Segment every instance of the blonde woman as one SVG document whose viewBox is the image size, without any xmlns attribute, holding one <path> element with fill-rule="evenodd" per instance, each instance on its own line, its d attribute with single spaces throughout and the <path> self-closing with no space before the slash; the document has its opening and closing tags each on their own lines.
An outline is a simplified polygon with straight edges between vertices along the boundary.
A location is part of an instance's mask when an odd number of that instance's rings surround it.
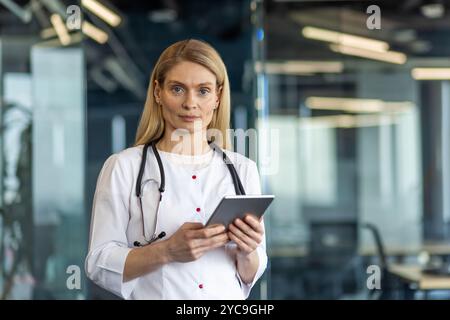
<svg viewBox="0 0 450 320">
<path fill-rule="evenodd" d="M 159 58 L 152 73 L 145 105 L 138 129 L 135 146 L 108 157 L 99 175 L 93 203 L 89 249 L 85 267 L 88 277 L 100 286 L 125 299 L 246 299 L 253 285 L 263 273 L 267 264 L 263 221 L 251 215 L 236 220 L 227 229 L 222 225 L 204 226 L 216 206 L 224 195 L 245 194 L 260 194 L 260 181 L 255 163 L 242 155 L 226 150 L 229 146 L 230 92 L 226 68 L 218 53 L 206 42 L 191 39 L 175 43 L 166 49 Z"/>
</svg>

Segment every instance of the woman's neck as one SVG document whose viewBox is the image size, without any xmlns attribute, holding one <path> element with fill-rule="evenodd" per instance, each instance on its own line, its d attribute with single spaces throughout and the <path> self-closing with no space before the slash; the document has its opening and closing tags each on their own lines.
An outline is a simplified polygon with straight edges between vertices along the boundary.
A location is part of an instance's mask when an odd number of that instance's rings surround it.
<svg viewBox="0 0 450 320">
<path fill-rule="evenodd" d="M 161 139 L 157 144 L 157 148 L 162 151 L 167 152 L 183 155 L 199 155 L 204 154 L 211 150 L 206 137 L 206 131 L 201 133 L 187 133 L 182 135 L 178 135 L 175 139 L 171 139 L 172 134 L 166 131 L 164 135 Z"/>
</svg>

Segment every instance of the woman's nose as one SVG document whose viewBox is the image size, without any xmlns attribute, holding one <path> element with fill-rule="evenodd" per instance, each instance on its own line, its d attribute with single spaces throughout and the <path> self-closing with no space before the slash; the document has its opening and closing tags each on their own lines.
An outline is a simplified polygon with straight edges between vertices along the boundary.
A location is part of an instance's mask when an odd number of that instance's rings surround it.
<svg viewBox="0 0 450 320">
<path fill-rule="evenodd" d="M 189 92 L 186 96 L 185 101 L 184 99 L 183 107 L 188 108 L 195 108 L 197 107 L 197 103 L 195 95 L 193 92 Z"/>
</svg>

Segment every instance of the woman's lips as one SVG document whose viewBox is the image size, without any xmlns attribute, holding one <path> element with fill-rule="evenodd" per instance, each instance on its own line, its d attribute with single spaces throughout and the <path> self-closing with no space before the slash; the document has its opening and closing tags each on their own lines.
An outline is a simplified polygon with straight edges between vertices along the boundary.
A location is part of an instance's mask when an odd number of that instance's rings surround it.
<svg viewBox="0 0 450 320">
<path fill-rule="evenodd" d="M 180 116 L 181 119 L 186 122 L 194 122 L 196 120 L 200 119 L 200 117 L 194 116 Z"/>
</svg>

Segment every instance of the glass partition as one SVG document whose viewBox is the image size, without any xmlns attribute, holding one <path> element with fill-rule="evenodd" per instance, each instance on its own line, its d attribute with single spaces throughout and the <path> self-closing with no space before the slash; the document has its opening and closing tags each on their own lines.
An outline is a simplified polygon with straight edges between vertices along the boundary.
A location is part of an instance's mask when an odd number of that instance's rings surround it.
<svg viewBox="0 0 450 320">
<path fill-rule="evenodd" d="M 361 0 L 343 3 L 321 1 L 266 1 L 264 8 L 264 57 L 255 60 L 254 67 L 260 79 L 264 79 L 266 91 L 260 90 L 255 102 L 258 112 L 258 126 L 280 136 L 276 144 L 267 137 L 259 137 L 261 150 L 269 149 L 275 171 L 266 173 L 266 191 L 277 196 L 269 214 L 271 266 L 269 274 L 269 298 L 281 299 L 366 299 L 371 295 L 367 284 L 369 266 L 381 266 L 380 252 L 372 229 L 378 230 L 388 262 L 408 267 L 425 266 L 433 259 L 444 260 L 450 252 L 445 187 L 447 178 L 444 174 L 449 144 L 445 135 L 448 117 L 439 118 L 448 110 L 446 85 L 450 77 L 436 78 L 419 76 L 421 69 L 448 70 L 450 49 L 447 5 L 442 4 L 440 16 L 432 17 L 425 4 L 419 2 L 409 7 L 405 2 L 379 2 L 374 6 Z"/>
</svg>

